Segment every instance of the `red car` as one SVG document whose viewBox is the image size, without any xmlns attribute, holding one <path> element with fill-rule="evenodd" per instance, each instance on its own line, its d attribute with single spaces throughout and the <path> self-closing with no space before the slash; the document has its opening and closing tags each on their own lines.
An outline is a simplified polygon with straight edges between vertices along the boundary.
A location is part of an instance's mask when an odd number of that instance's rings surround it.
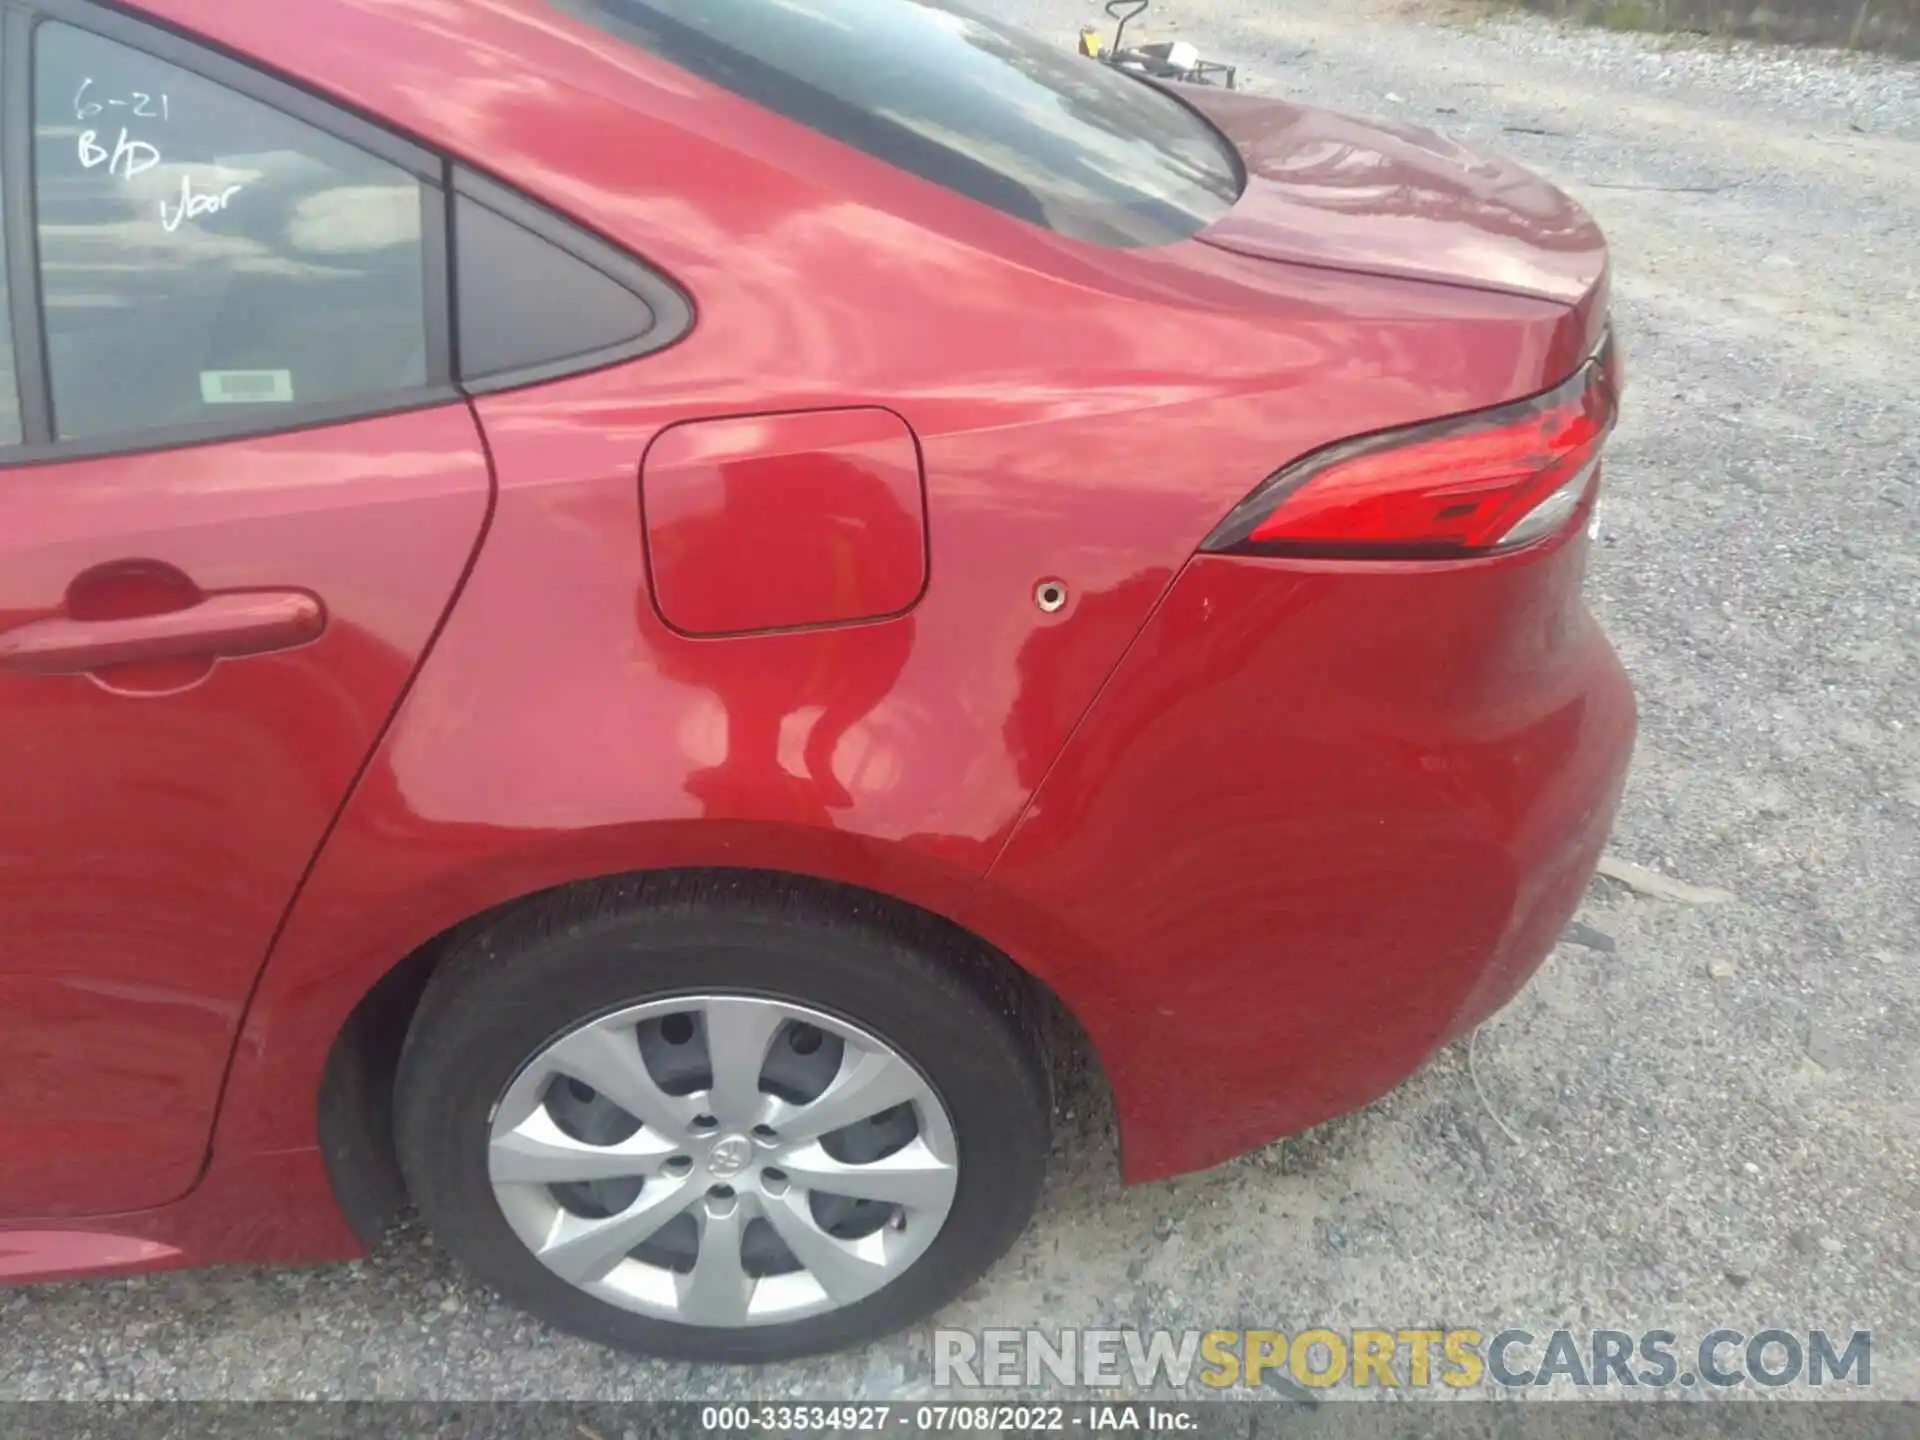
<svg viewBox="0 0 1920 1440">
<path fill-rule="evenodd" d="M 141 0 L 20 0 L 4 12 L 0 497 L 0 1276 L 30 1279 L 358 1256 L 404 1202 L 486 1283 L 562 1327 L 649 1353 L 748 1361 L 850 1344 L 926 1315 L 983 1272 L 1028 1222 L 1049 1140 L 1044 1014 L 1056 998 L 1089 1034 L 1115 1095 L 1130 1181 L 1203 1167 L 1376 1098 L 1511 997 L 1554 943 L 1602 849 L 1632 744 L 1632 692 L 1581 598 L 1589 528 L 1615 398 L 1604 242 L 1582 210 L 1537 178 L 1419 131 L 1133 78 L 940 0 Z"/>
</svg>

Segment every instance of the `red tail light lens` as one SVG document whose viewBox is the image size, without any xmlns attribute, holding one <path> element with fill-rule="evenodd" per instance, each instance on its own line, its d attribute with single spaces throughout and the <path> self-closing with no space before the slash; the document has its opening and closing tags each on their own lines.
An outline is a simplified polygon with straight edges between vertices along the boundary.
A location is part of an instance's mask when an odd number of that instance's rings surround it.
<svg viewBox="0 0 1920 1440">
<path fill-rule="evenodd" d="M 1601 448 L 1618 415 L 1617 373 L 1610 340 L 1567 381 L 1550 392 L 1498 408 L 1349 441 L 1315 453 L 1275 475 L 1230 515 L 1202 548 L 1250 553 L 1393 558 L 1462 556 L 1510 548 L 1542 538 L 1573 515 L 1593 483 Z"/>
</svg>

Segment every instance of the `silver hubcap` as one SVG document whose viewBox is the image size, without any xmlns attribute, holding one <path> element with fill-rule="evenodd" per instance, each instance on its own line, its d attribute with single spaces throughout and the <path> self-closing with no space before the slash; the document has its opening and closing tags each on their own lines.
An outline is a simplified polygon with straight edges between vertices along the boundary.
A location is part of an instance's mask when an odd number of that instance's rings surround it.
<svg viewBox="0 0 1920 1440">
<path fill-rule="evenodd" d="M 701 995 L 647 1003 L 589 1022 L 542 1049 L 509 1085 L 490 1122 L 489 1171 L 497 1203 L 512 1229 L 547 1268 L 578 1287 L 621 1308 L 701 1326 L 733 1327 L 792 1321 L 856 1302 L 900 1275 L 924 1253 L 944 1225 L 956 1191 L 957 1155 L 949 1116 L 924 1077 L 884 1041 L 836 1017 L 766 997 Z"/>
</svg>

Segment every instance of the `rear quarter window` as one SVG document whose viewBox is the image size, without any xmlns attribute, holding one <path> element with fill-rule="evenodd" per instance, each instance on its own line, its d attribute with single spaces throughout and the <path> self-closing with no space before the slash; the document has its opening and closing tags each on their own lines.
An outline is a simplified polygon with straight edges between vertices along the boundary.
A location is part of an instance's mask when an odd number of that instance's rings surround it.
<svg viewBox="0 0 1920 1440">
<path fill-rule="evenodd" d="M 552 0 L 558 8 L 747 99 L 898 167 L 1038 226 L 1090 243 L 1141 248 L 1187 238 L 1219 219 L 1239 196 L 1241 170 L 1229 144 L 1198 114 L 1153 87 L 946 0 Z"/>
</svg>

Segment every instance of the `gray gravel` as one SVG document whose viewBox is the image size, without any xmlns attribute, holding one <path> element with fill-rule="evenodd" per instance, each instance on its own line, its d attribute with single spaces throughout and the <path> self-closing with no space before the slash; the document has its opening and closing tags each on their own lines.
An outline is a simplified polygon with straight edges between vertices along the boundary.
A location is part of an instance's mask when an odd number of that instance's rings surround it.
<svg viewBox="0 0 1920 1440">
<path fill-rule="evenodd" d="M 1539 21 L 1278 0 L 1162 0 L 1176 32 L 1251 68 L 1257 89 L 1433 124 L 1536 165 L 1590 205 L 1612 236 L 1633 392 L 1616 444 L 1592 593 L 1643 694 L 1643 741 L 1614 849 L 1623 859 L 1738 898 L 1725 906 L 1678 905 L 1596 881 L 1578 936 L 1478 1039 L 1472 1084 L 1464 1045 L 1371 1110 L 1201 1176 L 1124 1191 L 1115 1182 L 1109 1122 L 1097 1088 L 1075 1077 L 1043 1214 L 1016 1253 L 944 1319 L 957 1326 L 1525 1326 L 1874 1328 L 1876 1394 L 1920 1399 L 1920 611 L 1920 67 L 1881 60 L 1593 33 Z M 840 1358 L 743 1374 L 633 1362 L 545 1331 L 474 1288 L 415 1230 L 366 1263 L 303 1273 L 211 1273 L 0 1292 L 0 1397 L 488 1397 L 915 1396 L 928 1378 L 925 1333 Z M 1070 41 L 1097 6 L 1071 0 L 1001 0 L 994 8 Z"/>
</svg>

